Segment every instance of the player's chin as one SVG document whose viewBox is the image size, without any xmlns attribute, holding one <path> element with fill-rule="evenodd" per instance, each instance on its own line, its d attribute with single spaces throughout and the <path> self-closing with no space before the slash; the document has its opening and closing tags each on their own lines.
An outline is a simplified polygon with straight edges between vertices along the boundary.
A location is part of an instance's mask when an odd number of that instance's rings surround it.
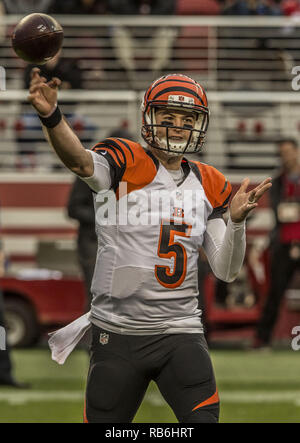
<svg viewBox="0 0 300 443">
<path fill-rule="evenodd" d="M 155 151 L 162 160 L 168 160 L 176 158 L 183 155 L 183 153 L 179 151 L 178 152 L 171 150 L 164 149 L 158 148 L 154 148 Z"/>
</svg>

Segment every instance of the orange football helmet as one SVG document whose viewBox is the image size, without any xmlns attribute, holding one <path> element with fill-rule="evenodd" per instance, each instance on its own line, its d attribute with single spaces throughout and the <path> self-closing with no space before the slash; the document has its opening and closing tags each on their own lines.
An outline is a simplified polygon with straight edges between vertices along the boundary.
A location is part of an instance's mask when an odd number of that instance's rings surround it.
<svg viewBox="0 0 300 443">
<path fill-rule="evenodd" d="M 174 156 L 183 154 L 199 152 L 204 144 L 209 121 L 209 109 L 206 94 L 202 86 L 190 77 L 182 74 L 169 74 L 154 81 L 146 91 L 144 97 L 142 104 L 142 136 L 147 143 L 153 147 L 167 152 Z M 196 114 L 196 122 L 194 128 L 181 127 L 159 124 L 156 123 L 155 112 L 157 108 L 171 108 L 174 110 L 185 110 Z M 184 131 L 189 130 L 190 134 L 187 141 L 177 143 L 169 139 L 169 128 L 183 129 Z M 166 137 L 158 138 L 156 129 L 160 127 L 166 128 Z"/>
</svg>

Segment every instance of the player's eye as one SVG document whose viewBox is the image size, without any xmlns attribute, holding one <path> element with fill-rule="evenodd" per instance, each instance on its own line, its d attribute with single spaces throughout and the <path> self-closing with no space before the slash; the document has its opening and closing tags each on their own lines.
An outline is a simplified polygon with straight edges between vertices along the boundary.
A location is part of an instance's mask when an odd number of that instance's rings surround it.
<svg viewBox="0 0 300 443">
<path fill-rule="evenodd" d="M 189 129 L 193 129 L 193 124 L 191 123 L 185 123 L 183 126 L 184 128 Z"/>
<path fill-rule="evenodd" d="M 161 125 L 166 126 L 172 126 L 173 124 L 172 120 L 163 120 L 161 123 Z"/>
</svg>

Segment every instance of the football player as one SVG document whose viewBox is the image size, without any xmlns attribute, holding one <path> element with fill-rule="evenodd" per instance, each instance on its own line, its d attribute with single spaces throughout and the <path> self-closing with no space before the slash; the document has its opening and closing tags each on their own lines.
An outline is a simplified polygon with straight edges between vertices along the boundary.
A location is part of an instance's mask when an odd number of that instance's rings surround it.
<svg viewBox="0 0 300 443">
<path fill-rule="evenodd" d="M 54 358 L 61 364 L 87 328 L 92 327 L 91 357 L 86 390 L 85 422 L 132 422 L 151 379 L 156 382 L 163 396 L 171 407 L 179 422 L 217 422 L 219 415 L 219 398 L 212 365 L 201 323 L 201 312 L 198 307 L 197 260 L 200 247 L 204 248 L 214 274 L 220 279 L 229 282 L 234 280 L 242 266 L 245 250 L 245 218 L 271 184 L 270 177 L 248 192 L 249 179 L 245 179 L 231 201 L 227 226 L 222 215 L 228 208 L 232 187 L 222 173 L 213 167 L 196 161 L 189 161 L 188 154 L 198 153 L 203 146 L 209 122 L 209 109 L 206 95 L 202 86 L 191 78 L 180 74 L 171 74 L 154 81 L 145 93 L 142 106 L 142 135 L 146 143 L 145 147 L 133 141 L 120 138 L 108 138 L 87 151 L 68 124 L 57 105 L 57 90 L 61 80 L 54 78 L 48 82 L 35 67 L 32 72 L 29 100 L 39 115 L 48 140 L 66 167 L 87 183 L 93 192 L 96 212 L 96 230 L 98 237 L 98 252 L 92 286 L 93 299 L 90 313 L 54 334 L 50 340 Z M 103 200 L 101 196 L 106 189 L 116 197 L 116 211 L 120 214 L 122 204 L 127 198 L 127 216 L 135 205 L 150 223 L 112 223 L 102 224 L 98 216 Z M 170 205 L 159 205 L 160 195 L 168 193 L 172 197 Z M 153 192 L 157 199 L 149 198 Z"/>
</svg>

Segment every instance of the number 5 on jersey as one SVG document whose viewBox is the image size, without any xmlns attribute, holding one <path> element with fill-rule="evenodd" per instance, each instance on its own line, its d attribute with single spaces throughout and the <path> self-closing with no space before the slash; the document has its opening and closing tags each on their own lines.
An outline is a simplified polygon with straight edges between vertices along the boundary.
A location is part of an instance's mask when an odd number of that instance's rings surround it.
<svg viewBox="0 0 300 443">
<path fill-rule="evenodd" d="M 186 250 L 182 244 L 174 241 L 174 236 L 190 237 L 192 226 L 182 222 L 182 224 L 175 223 L 174 220 L 163 220 L 161 225 L 160 236 L 158 247 L 158 257 L 165 259 L 174 259 L 173 271 L 171 271 L 170 266 L 155 265 L 155 276 L 159 283 L 163 286 L 171 289 L 179 287 L 185 279 L 187 267 L 187 254 Z"/>
</svg>

